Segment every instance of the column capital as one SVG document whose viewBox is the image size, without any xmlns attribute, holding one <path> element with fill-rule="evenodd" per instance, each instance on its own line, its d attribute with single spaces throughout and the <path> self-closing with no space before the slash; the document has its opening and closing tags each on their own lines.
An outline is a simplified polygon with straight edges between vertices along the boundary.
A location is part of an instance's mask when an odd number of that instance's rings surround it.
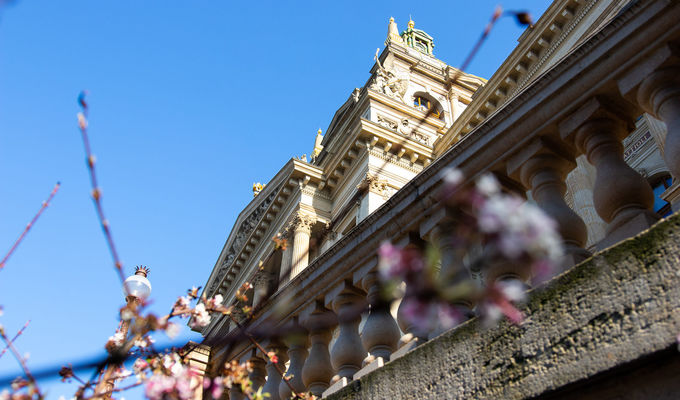
<svg viewBox="0 0 680 400">
<path fill-rule="evenodd" d="M 305 213 L 298 211 L 292 219 L 288 225 L 285 230 L 291 232 L 305 232 L 309 234 L 311 233 L 311 229 L 316 221 L 315 217 Z"/>
<path fill-rule="evenodd" d="M 357 190 L 366 190 L 373 193 L 383 196 L 385 198 L 387 198 L 389 187 L 387 179 L 381 179 L 376 175 L 369 173 L 367 173 L 363 180 L 357 186 Z"/>
</svg>

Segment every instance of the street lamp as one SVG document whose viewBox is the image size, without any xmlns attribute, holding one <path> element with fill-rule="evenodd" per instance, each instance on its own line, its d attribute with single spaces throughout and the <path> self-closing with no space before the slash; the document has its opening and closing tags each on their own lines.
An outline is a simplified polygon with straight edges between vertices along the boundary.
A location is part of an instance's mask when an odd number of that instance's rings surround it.
<svg viewBox="0 0 680 400">
<path fill-rule="evenodd" d="M 144 266 L 137 266 L 135 269 L 135 274 L 127 278 L 123 284 L 123 292 L 127 304 L 134 310 L 139 304 L 147 299 L 151 292 L 151 282 L 146 278 L 150 271 L 148 267 Z M 122 361 L 110 363 L 103 372 L 102 378 L 95 389 L 95 399 L 110 399 L 115 386 L 115 371 L 122 365 Z M 127 337 L 131 319 L 123 318 L 119 330 L 125 344 Z M 113 351 L 119 351 L 122 349 L 118 348 Z M 110 353 L 113 350 L 109 349 Z"/>
<path fill-rule="evenodd" d="M 137 266 L 135 269 L 135 274 L 129 277 L 124 281 L 123 288 L 123 292 L 128 303 L 131 301 L 143 301 L 147 299 L 151 292 L 152 287 L 150 282 L 147 278 L 147 276 L 150 271 L 146 266 Z"/>
</svg>

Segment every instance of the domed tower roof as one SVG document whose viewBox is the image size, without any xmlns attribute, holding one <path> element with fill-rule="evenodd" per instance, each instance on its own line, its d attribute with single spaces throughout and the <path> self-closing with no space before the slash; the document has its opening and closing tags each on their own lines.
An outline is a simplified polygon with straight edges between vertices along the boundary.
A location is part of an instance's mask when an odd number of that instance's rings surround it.
<svg viewBox="0 0 680 400">
<path fill-rule="evenodd" d="M 415 23 L 411 18 L 408 23 L 408 28 L 401 33 L 401 38 L 406 46 L 414 48 L 423 53 L 433 56 L 433 51 L 434 45 L 433 38 L 423 30 L 415 29 L 414 27 Z"/>
</svg>

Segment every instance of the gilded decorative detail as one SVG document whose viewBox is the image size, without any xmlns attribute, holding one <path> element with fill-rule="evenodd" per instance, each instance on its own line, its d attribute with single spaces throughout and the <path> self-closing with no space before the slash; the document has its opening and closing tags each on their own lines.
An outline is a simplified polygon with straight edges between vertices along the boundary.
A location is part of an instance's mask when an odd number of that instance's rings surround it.
<svg viewBox="0 0 680 400">
<path fill-rule="evenodd" d="M 253 183 L 252 187 L 253 193 L 253 197 L 255 197 L 264 189 L 265 185 L 264 185 L 259 182 L 255 183 Z"/>
</svg>

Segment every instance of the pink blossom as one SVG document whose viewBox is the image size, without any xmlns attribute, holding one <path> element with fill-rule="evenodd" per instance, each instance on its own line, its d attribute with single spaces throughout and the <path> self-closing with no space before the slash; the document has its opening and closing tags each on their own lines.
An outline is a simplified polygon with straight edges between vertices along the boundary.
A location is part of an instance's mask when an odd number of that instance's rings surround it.
<svg viewBox="0 0 680 400">
<path fill-rule="evenodd" d="M 522 312 L 517 309 L 513 303 L 524 301 L 526 297 L 525 286 L 519 281 L 511 280 L 513 281 L 501 281 L 488 288 L 485 298 L 479 307 L 485 325 L 489 326 L 495 324 L 504 316 L 510 320 L 513 324 L 520 324 L 524 318 Z"/>
<path fill-rule="evenodd" d="M 135 346 L 143 349 L 148 347 L 155 342 L 152 337 L 151 337 L 147 335 L 136 340 L 135 339 L 134 346 Z"/>
<path fill-rule="evenodd" d="M 199 303 L 193 311 L 192 316 L 193 317 L 189 324 L 193 328 L 201 328 L 206 326 L 210 323 L 211 317 L 207 311 L 204 303 Z"/>
<path fill-rule="evenodd" d="M 213 298 L 208 300 L 207 303 L 208 308 L 213 309 L 221 305 L 223 305 L 222 304 L 224 300 L 222 294 L 218 294 L 213 297 Z"/>
<path fill-rule="evenodd" d="M 445 302 L 438 301 L 434 302 L 423 301 L 413 297 L 407 297 L 402 300 L 400 308 L 400 314 L 408 323 L 416 334 L 423 335 L 435 330 L 447 330 L 456 326 L 462 321 L 463 317 L 459 310 L 454 306 Z"/>
<path fill-rule="evenodd" d="M 476 189 L 482 194 L 488 197 L 498 194 L 500 191 L 500 186 L 498 182 L 494 176 L 490 174 L 485 174 L 477 180 L 476 185 Z"/>
<path fill-rule="evenodd" d="M 414 272 L 419 272 L 424 270 L 424 261 L 422 255 L 417 250 L 408 248 L 403 249 L 393 245 L 388 242 L 383 242 L 378 251 L 380 259 L 379 266 L 380 275 L 385 279 L 403 278 L 406 274 Z"/>
<path fill-rule="evenodd" d="M 168 322 L 165 328 L 165 332 L 168 337 L 172 339 L 176 337 L 179 333 L 181 329 L 179 325 L 171 322 Z"/>
<path fill-rule="evenodd" d="M 210 389 L 211 393 L 213 399 L 217 399 L 221 397 L 224 389 L 223 379 L 220 375 L 212 380 L 206 376 L 204 379 L 204 383 L 203 385 L 204 389 Z"/>
</svg>

